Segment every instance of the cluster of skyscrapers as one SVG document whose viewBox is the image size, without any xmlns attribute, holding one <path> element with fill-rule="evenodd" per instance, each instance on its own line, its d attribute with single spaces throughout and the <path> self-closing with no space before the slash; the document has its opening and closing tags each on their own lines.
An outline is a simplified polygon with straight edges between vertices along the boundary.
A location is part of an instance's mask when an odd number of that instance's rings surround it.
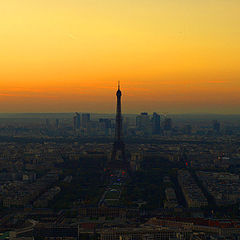
<svg viewBox="0 0 240 240">
<path fill-rule="evenodd" d="M 154 112 L 152 116 L 148 115 L 148 113 L 144 112 L 142 113 L 136 117 L 136 130 L 141 132 L 145 135 L 159 135 L 163 134 L 163 131 L 171 131 L 172 129 L 172 121 L 170 118 L 166 117 L 164 119 L 161 125 L 161 119 L 160 115 L 155 112 Z"/>
<path fill-rule="evenodd" d="M 79 114 L 81 113 L 76 112 L 74 117 L 73 119 L 73 123 L 74 129 L 75 131 L 80 129 L 83 128 L 87 128 L 88 126 L 89 121 L 90 123 L 90 113 L 85 113 Z"/>
<path fill-rule="evenodd" d="M 122 130 L 124 133 L 124 135 L 141 135 L 145 136 L 156 135 L 164 135 L 168 132 L 172 132 L 172 119 L 167 117 L 162 118 L 159 114 L 155 112 L 151 115 L 145 112 L 143 112 L 135 117 L 126 115 L 122 119 L 123 123 Z M 92 119 L 90 113 L 80 113 L 76 112 L 73 118 L 73 131 L 79 135 L 98 135 L 113 136 L 115 133 L 116 122 L 114 118 L 96 118 Z"/>
</svg>

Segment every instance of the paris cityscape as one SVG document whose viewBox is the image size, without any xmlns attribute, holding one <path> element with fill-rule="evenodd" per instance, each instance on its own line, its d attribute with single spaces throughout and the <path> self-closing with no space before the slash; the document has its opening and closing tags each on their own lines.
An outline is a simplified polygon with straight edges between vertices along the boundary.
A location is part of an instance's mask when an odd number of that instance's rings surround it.
<svg viewBox="0 0 240 240">
<path fill-rule="evenodd" d="M 240 36 L 240 0 L 0 0 L 0 240 L 240 240 Z"/>
<path fill-rule="evenodd" d="M 163 114 L 145 112 L 135 115 L 122 115 L 121 90 L 118 85 L 117 95 L 116 117 L 111 115 L 84 113 L 52 114 L 2 114 L 0 121 L 0 149 L 1 171 L 0 175 L 1 185 L 1 239 L 145 239 L 239 239 L 240 233 L 240 181 L 239 177 L 240 169 L 240 117 L 213 115 L 182 115 L 170 116 Z"/>
</svg>

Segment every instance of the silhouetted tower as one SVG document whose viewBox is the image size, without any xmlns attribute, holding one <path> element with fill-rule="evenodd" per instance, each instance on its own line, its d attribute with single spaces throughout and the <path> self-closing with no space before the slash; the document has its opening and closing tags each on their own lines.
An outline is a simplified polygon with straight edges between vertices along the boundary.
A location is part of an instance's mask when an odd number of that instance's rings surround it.
<svg viewBox="0 0 240 240">
<path fill-rule="evenodd" d="M 158 114 L 154 112 L 153 114 L 152 121 L 152 133 L 155 134 L 159 134 L 161 133 L 161 129 L 160 122 L 161 124 L 160 119 L 160 115 L 158 115 Z"/>
<path fill-rule="evenodd" d="M 82 116 L 82 126 L 83 128 L 87 128 L 90 121 L 90 113 L 83 113 Z"/>
<path fill-rule="evenodd" d="M 77 127 L 77 116 L 74 116 L 73 119 L 73 130 L 76 131 Z"/>
<path fill-rule="evenodd" d="M 127 162 L 125 152 L 125 145 L 122 138 L 122 122 L 121 103 L 121 98 L 122 94 L 120 88 L 120 82 L 118 85 L 118 90 L 116 94 L 117 98 L 116 120 L 115 135 L 115 140 L 113 146 L 112 154 L 111 159 L 112 164 L 117 168 L 127 168 Z M 117 158 L 117 152 L 120 152 L 121 154 L 121 161 L 119 162 Z"/>
<path fill-rule="evenodd" d="M 80 114 L 76 112 L 76 128 L 79 129 L 80 129 L 81 123 L 81 118 Z"/>
</svg>

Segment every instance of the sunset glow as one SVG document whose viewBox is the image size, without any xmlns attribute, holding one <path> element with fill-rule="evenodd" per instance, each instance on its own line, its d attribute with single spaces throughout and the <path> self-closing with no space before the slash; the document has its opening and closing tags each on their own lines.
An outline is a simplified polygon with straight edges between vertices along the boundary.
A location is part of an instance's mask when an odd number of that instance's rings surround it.
<svg viewBox="0 0 240 240">
<path fill-rule="evenodd" d="M 124 112 L 135 113 L 142 111 L 151 111 L 175 113 L 240 113 L 240 13 L 240 0 L 234 0 L 100 0 L 2 0 L 0 6 L 0 112 L 69 112 L 74 111 L 87 112 L 115 112 L 115 92 L 120 79 L 123 95 Z"/>
</svg>

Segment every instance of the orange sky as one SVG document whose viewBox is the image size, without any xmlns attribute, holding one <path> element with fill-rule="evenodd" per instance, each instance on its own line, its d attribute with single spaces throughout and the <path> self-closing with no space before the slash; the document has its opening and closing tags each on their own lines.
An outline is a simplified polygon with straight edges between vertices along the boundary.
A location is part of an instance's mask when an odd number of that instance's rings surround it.
<svg viewBox="0 0 240 240">
<path fill-rule="evenodd" d="M 88 112 L 115 112 L 115 94 L 117 81 L 121 80 L 124 105 L 124 112 L 135 113 L 142 111 L 150 111 L 177 113 L 240 113 L 240 11 L 240 0 L 234 0 L 100 0 L 8 0 L 0 2 L 0 112 L 69 112 L 73 111 Z"/>
</svg>

